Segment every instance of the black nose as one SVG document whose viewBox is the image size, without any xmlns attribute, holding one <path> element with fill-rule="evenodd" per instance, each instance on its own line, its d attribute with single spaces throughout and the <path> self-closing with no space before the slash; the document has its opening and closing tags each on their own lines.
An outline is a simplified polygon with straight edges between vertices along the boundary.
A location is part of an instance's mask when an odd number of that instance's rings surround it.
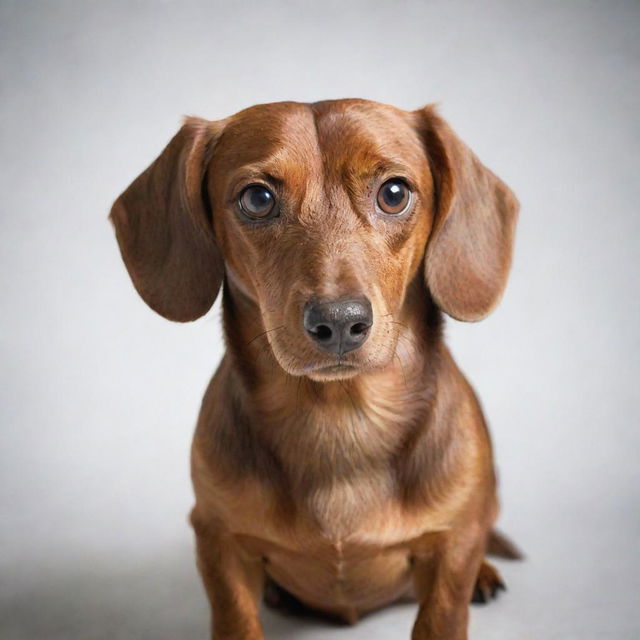
<svg viewBox="0 0 640 640">
<path fill-rule="evenodd" d="M 361 346 L 365 341 L 373 322 L 373 315 L 371 305 L 368 299 L 363 299 L 316 303 L 307 303 L 304 308 L 303 319 L 304 327 L 311 338 L 321 349 L 340 355 L 349 352 Z"/>
</svg>

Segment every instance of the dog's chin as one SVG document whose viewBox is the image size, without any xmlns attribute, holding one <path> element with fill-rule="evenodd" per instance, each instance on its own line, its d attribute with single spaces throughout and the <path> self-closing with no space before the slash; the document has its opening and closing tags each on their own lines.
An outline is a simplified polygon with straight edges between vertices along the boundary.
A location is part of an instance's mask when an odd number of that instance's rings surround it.
<svg viewBox="0 0 640 640">
<path fill-rule="evenodd" d="M 345 363 L 341 363 L 313 369 L 305 372 L 305 375 L 310 379 L 317 382 L 325 382 L 345 380 L 355 377 L 362 372 L 361 368 L 351 364 Z"/>
</svg>

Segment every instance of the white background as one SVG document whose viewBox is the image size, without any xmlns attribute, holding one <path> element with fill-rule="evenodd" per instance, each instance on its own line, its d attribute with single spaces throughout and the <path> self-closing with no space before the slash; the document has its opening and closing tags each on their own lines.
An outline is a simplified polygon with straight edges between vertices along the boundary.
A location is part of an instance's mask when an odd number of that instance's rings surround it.
<svg viewBox="0 0 640 640">
<path fill-rule="evenodd" d="M 188 113 L 216 120 L 257 102 L 363 97 L 412 109 L 434 100 L 459 134 L 516 192 L 522 204 L 513 272 L 503 303 L 489 319 L 473 326 L 448 321 L 447 335 L 457 360 L 479 392 L 494 434 L 504 504 L 501 525 L 529 555 L 526 563 L 500 563 L 510 589 L 492 606 L 472 610 L 471 637 L 475 640 L 640 638 L 639 396 L 640 348 L 639 184 L 640 6 L 637 2 L 175 2 L 38 2 L 6 0 L 0 3 L 0 359 L 0 638 L 197 640 L 207 637 L 208 610 L 193 562 L 192 535 L 185 518 L 192 503 L 187 452 L 202 393 L 222 353 L 218 304 L 207 317 L 191 325 L 172 324 L 150 311 L 136 295 L 123 266 L 106 216 L 113 200 L 156 156 Z M 264 614 L 267 638 L 408 639 L 415 607 L 406 605 L 371 616 L 352 629 Z"/>
</svg>

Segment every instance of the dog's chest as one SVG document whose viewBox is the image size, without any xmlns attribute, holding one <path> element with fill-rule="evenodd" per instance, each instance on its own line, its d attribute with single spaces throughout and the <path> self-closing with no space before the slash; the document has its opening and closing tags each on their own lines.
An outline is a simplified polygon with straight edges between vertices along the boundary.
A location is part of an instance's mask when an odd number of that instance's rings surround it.
<svg viewBox="0 0 640 640">
<path fill-rule="evenodd" d="M 299 541 L 315 541 L 318 545 L 348 542 L 385 547 L 416 538 L 426 530 L 441 529 L 444 525 L 437 504 L 418 512 L 405 508 L 397 478 L 398 451 L 403 435 L 401 427 L 387 420 L 380 404 L 373 407 L 361 407 L 354 413 L 317 408 L 309 412 L 305 421 L 284 420 L 274 428 L 269 447 L 256 448 L 256 455 L 263 456 L 260 467 L 281 470 L 273 475 L 248 476 L 239 484 L 227 486 L 227 495 L 218 497 L 215 501 L 218 505 L 233 505 L 223 517 L 233 531 L 271 540 L 295 548 Z"/>
<path fill-rule="evenodd" d="M 423 512 L 418 515 L 408 513 L 390 496 L 387 482 L 369 477 L 365 485 L 351 482 L 346 486 L 334 485 L 314 492 L 305 506 L 292 521 L 283 521 L 278 515 L 277 495 L 268 496 L 267 502 L 256 500 L 252 505 L 253 518 L 234 522 L 236 538 L 247 555 L 264 562 L 267 572 L 276 582 L 308 604 L 329 611 L 352 607 L 359 611 L 372 609 L 394 600 L 406 593 L 410 585 L 410 559 L 415 551 L 416 542 L 426 533 L 447 528 L 436 512 Z M 271 499 L 272 508 L 266 507 Z"/>
<path fill-rule="evenodd" d="M 387 479 L 368 476 L 367 480 L 333 483 L 315 489 L 297 503 L 293 513 L 286 511 L 287 507 L 276 493 L 261 487 L 250 490 L 245 494 L 236 494 L 235 499 L 226 504 L 242 504 L 243 508 L 232 513 L 230 509 L 224 517 L 233 531 L 272 541 L 293 548 L 306 548 L 310 545 L 320 546 L 348 543 L 379 547 L 396 546 L 415 539 L 427 532 L 446 530 L 449 524 L 446 518 L 446 505 L 435 505 L 431 508 L 423 508 L 418 511 L 406 509 L 394 494 Z"/>
</svg>

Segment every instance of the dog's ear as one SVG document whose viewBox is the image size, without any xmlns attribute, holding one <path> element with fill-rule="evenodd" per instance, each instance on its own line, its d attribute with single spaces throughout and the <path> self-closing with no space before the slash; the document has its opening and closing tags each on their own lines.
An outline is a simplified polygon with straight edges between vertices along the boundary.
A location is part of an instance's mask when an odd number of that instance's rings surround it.
<svg viewBox="0 0 640 640">
<path fill-rule="evenodd" d="M 414 113 L 417 128 L 422 138 L 433 175 L 435 192 L 435 217 L 425 254 L 425 276 L 427 285 L 436 304 L 449 315 L 458 320 L 477 321 L 488 315 L 498 302 L 505 287 L 511 262 L 513 240 L 519 205 L 517 199 L 506 185 L 480 162 L 470 149 L 462 142 L 431 105 Z"/>
<path fill-rule="evenodd" d="M 170 320 L 187 321 L 196 319 L 208 311 L 217 297 L 223 276 L 224 265 L 214 237 L 204 177 L 213 147 L 222 130 L 223 124 L 189 117 L 182 127 L 159 156 L 117 199 L 110 213 L 123 259 L 136 289 L 148 305 L 157 312 Z"/>
</svg>

